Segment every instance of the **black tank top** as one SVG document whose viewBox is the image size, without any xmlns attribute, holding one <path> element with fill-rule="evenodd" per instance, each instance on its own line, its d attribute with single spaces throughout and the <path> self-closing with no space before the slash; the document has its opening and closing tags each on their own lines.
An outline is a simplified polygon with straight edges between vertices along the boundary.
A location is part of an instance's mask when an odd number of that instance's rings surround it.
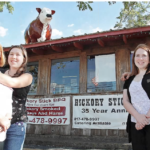
<svg viewBox="0 0 150 150">
<path fill-rule="evenodd" d="M 25 104 L 27 99 L 27 96 L 31 86 L 31 83 L 30 85 L 22 88 L 13 88 L 14 92 L 13 90 L 12 101 L 13 99 L 12 108 L 13 108 L 12 113 L 12 117 L 11 124 L 18 122 L 18 121 L 27 122 L 28 118 L 27 117 L 27 113 Z"/>
</svg>

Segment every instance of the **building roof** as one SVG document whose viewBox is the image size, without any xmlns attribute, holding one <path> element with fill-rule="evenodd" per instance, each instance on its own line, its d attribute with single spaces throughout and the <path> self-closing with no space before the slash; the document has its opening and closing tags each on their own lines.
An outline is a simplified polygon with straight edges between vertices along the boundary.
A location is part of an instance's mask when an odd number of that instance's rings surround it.
<svg viewBox="0 0 150 150">
<path fill-rule="evenodd" d="M 142 27 L 126 28 L 115 30 L 104 31 L 100 32 L 98 31 L 95 33 L 86 34 L 82 35 L 75 36 L 75 35 L 68 37 L 62 38 L 64 37 L 57 39 L 52 39 L 47 41 L 41 42 L 32 43 L 28 44 L 22 44 L 25 48 L 29 50 L 29 49 L 41 47 L 46 46 L 51 47 L 51 49 L 57 52 L 63 52 L 63 49 L 62 51 L 61 47 L 72 44 L 74 46 L 80 49 L 83 49 L 83 45 L 85 44 L 89 44 L 91 42 L 96 42 L 102 47 L 104 47 L 106 42 L 108 41 L 120 39 L 123 40 L 123 41 L 126 45 L 129 39 L 130 40 L 132 38 L 141 38 L 144 36 L 148 36 L 150 33 L 150 26 L 144 26 Z M 10 49 L 11 45 L 10 47 L 4 47 L 4 51 L 6 52 Z M 84 41 L 84 44 L 83 43 Z"/>
</svg>

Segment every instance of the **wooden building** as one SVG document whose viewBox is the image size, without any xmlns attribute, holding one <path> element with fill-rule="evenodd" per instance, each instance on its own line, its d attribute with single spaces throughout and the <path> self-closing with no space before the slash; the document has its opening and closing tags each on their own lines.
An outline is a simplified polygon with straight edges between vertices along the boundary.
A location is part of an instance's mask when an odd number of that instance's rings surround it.
<svg viewBox="0 0 150 150">
<path fill-rule="evenodd" d="M 132 28 L 118 30 L 114 30 L 99 32 L 94 33 L 68 37 L 64 38 L 49 40 L 51 41 L 40 42 L 28 44 L 22 44 L 26 49 L 28 53 L 29 59 L 29 66 L 34 69 L 33 73 L 35 78 L 33 86 L 28 98 L 45 98 L 52 97 L 50 98 L 69 96 L 70 98 L 70 125 L 56 125 L 28 124 L 27 129 L 27 137 L 24 145 L 42 145 L 52 147 L 62 147 L 83 148 L 87 149 L 92 148 L 128 148 L 124 143 L 128 143 L 126 131 L 125 130 L 99 129 L 82 129 L 72 128 L 72 117 L 73 113 L 72 102 L 72 96 L 89 95 L 93 96 L 96 95 L 103 95 L 122 94 L 123 83 L 120 79 L 122 73 L 126 71 L 130 71 L 131 57 L 131 51 L 133 51 L 138 44 L 144 43 L 150 45 L 150 26 L 146 26 L 142 27 Z M 95 70 L 95 56 L 100 55 L 107 55 L 110 54 L 115 54 L 115 75 L 116 79 L 114 84 L 109 89 L 110 85 L 105 84 L 105 86 L 97 86 L 94 76 Z M 6 54 L 10 47 L 3 47 Z"/>
</svg>

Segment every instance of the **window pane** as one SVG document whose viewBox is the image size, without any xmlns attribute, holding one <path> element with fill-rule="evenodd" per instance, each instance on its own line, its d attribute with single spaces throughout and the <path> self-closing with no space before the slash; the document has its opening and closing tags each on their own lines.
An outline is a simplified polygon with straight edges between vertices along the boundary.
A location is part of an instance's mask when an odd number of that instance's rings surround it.
<svg viewBox="0 0 150 150">
<path fill-rule="evenodd" d="M 79 57 L 75 57 L 77 58 L 70 58 L 64 59 L 52 60 L 51 75 L 51 84 L 50 93 L 56 94 L 67 93 L 79 93 Z"/>
<path fill-rule="evenodd" d="M 29 92 L 30 96 L 32 94 L 36 94 L 37 92 L 37 87 L 38 73 L 38 62 L 31 62 L 33 63 L 28 63 L 27 67 L 27 71 L 31 73 L 33 77 L 33 81 Z"/>
<path fill-rule="evenodd" d="M 95 92 L 111 91 L 116 91 L 116 78 L 115 81 L 110 81 L 100 82 L 96 82 L 95 73 L 95 56 L 88 56 L 87 61 L 87 91 L 88 93 Z M 112 69 L 109 67 L 112 67 L 112 64 L 115 69 L 115 62 L 110 62 L 111 66 L 107 65 L 109 66 L 105 67 L 105 69 Z M 99 66 L 103 65 L 104 67 L 105 63 L 100 63 Z M 109 74 L 110 78 L 112 78 L 112 74 Z M 103 72 L 106 70 L 101 70 L 101 72 Z M 109 59 L 106 59 L 106 61 L 109 61 Z M 108 56 L 106 55 L 105 55 L 106 57 Z M 114 74 L 113 75 L 114 77 Z"/>
</svg>

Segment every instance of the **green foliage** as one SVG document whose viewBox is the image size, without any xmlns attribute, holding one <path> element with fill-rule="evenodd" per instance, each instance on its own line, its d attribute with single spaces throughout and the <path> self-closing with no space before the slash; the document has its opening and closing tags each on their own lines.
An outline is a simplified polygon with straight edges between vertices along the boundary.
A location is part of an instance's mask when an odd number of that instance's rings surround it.
<svg viewBox="0 0 150 150">
<path fill-rule="evenodd" d="M 3 12 L 4 5 L 8 10 L 10 14 L 11 13 L 12 14 L 14 10 L 13 6 L 9 3 L 11 2 L 1 1 L 0 4 L 0 12 Z"/>
<path fill-rule="evenodd" d="M 80 1 L 76 2 L 78 3 L 77 7 L 80 8 L 78 9 L 83 11 L 89 9 L 91 12 L 93 10 L 91 6 L 90 7 L 90 3 L 94 3 L 91 1 L 86 2 Z"/>
<path fill-rule="evenodd" d="M 117 2 L 115 1 L 111 1 L 113 2 L 108 1 L 109 5 L 115 4 Z"/>
<path fill-rule="evenodd" d="M 122 2 L 124 7 L 125 8 L 121 9 L 120 15 L 116 18 L 120 20 L 115 24 L 114 28 L 121 28 L 126 27 L 128 28 L 135 27 L 148 25 L 150 22 L 150 2 L 148 1 L 143 1 L 139 2 L 137 1 L 134 1 L 130 2 Z M 108 2 L 110 5 L 115 3 L 112 2 Z"/>
</svg>

